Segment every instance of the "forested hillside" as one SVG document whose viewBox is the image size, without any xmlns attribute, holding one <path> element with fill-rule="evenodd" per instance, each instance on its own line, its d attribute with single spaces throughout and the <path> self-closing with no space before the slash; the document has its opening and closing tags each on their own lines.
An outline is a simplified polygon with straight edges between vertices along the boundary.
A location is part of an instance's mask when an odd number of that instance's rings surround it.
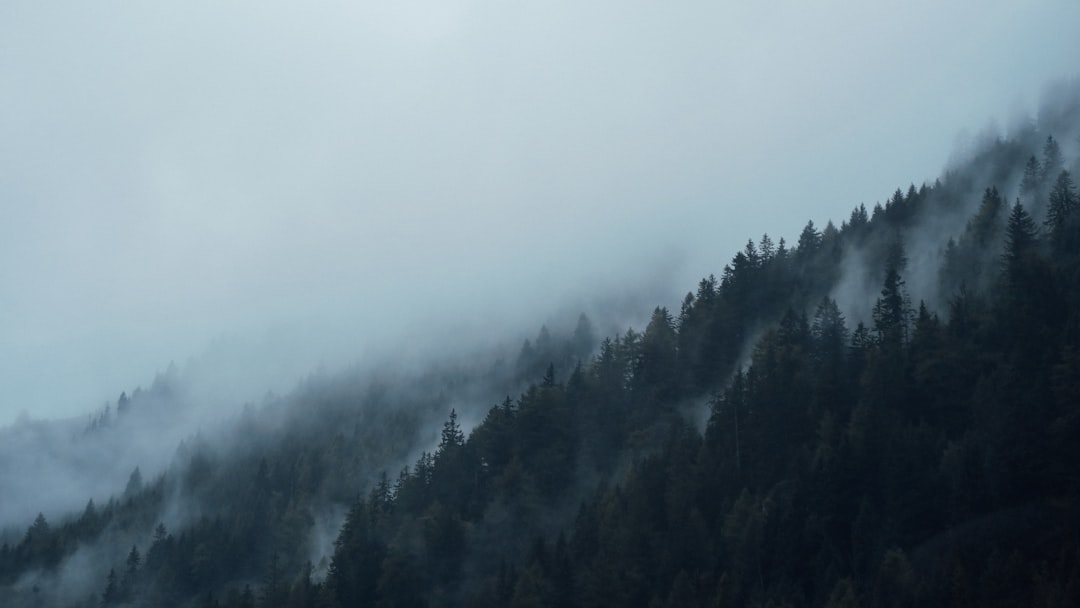
<svg viewBox="0 0 1080 608">
<path fill-rule="evenodd" d="M 763 234 L 686 294 L 678 310 L 656 306 L 647 325 L 598 339 L 600 320 L 581 317 L 575 327 L 545 328 L 513 358 L 385 376 L 358 373 L 311 380 L 290 395 L 247 410 L 227 431 L 187 438 L 170 467 L 157 475 L 134 472 L 123 494 L 56 521 L 38 518 L 4 534 L 0 555 L 0 604 L 7 606 L 198 606 L 202 607 L 503 606 L 1041 606 L 1080 606 L 1080 202 L 1073 176 L 1080 175 L 1080 97 L 1071 89 L 1048 101 L 1036 122 L 1014 132 L 985 139 L 933 183 L 899 189 L 880 205 L 859 205 L 840 223 L 810 224 L 791 242 Z M 116 418 L 169 401 L 168 380 L 124 404 Z"/>
</svg>

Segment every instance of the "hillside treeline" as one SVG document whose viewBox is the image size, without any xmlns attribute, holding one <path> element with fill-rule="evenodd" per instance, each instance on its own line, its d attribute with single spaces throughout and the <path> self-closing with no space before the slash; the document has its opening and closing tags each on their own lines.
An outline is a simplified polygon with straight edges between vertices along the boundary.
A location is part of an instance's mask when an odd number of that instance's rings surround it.
<svg viewBox="0 0 1080 608">
<path fill-rule="evenodd" d="M 646 326 L 596 341 L 588 317 L 565 331 L 543 330 L 513 361 L 439 370 L 398 382 L 330 380 L 303 387 L 282 403 L 246 411 L 231 444 L 196 437 L 182 446 L 173 469 L 146 481 L 136 470 L 123 495 L 52 524 L 43 515 L 0 547 L 0 599 L 5 605 L 270 607 L 435 606 L 1046 606 L 1080 606 L 1080 203 L 1072 176 L 1076 170 L 1049 127 L 1072 137 L 1080 127 L 1077 113 L 1062 112 L 1008 138 L 995 138 L 932 185 L 898 190 L 882 204 L 858 207 L 838 226 L 808 224 L 795 241 L 754 238 L 718 274 L 701 280 L 676 311 L 657 306 Z M 335 504 L 345 512 L 325 558 L 318 562 L 317 531 Z M 465 404 L 448 396 L 464 385 L 486 387 Z M 170 509 L 186 513 L 176 530 L 161 523 Z M 846 317 L 860 297 L 868 303 L 867 318 Z M 477 421 L 467 433 L 459 419 L 460 407 Z M 435 437 L 425 430 L 436 415 L 443 425 Z M 841 286 L 872 283 L 869 294 Z M 80 576 L 91 581 L 73 597 Z"/>
</svg>

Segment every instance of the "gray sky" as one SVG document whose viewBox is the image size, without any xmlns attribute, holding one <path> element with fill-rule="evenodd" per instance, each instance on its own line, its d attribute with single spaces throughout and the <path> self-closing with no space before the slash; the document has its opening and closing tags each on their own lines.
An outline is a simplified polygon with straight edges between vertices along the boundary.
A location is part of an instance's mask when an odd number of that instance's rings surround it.
<svg viewBox="0 0 1080 608">
<path fill-rule="evenodd" d="M 641 289 L 670 300 L 719 269 L 750 235 L 794 238 L 806 220 L 844 219 L 855 204 L 885 199 L 895 187 L 936 178 L 963 129 L 973 132 L 1031 109 L 1046 81 L 1075 74 L 1080 50 L 1080 4 L 1072 0 L 953 2 L 509 2 L 448 0 L 381 2 L 81 2 L 5 0 L 0 6 L 0 425 L 26 410 L 34 418 L 81 413 L 149 380 L 170 362 L 222 352 L 251 363 L 285 385 L 318 362 L 338 365 L 395 336 L 412 340 L 438 326 L 441 338 L 485 340 L 510 328 L 535 328 L 544 316 L 591 291 Z"/>
</svg>

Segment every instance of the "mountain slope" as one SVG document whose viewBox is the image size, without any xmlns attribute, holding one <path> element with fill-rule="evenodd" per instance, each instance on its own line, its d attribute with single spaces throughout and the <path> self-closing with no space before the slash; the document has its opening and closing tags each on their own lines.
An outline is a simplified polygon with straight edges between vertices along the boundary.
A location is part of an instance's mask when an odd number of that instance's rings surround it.
<svg viewBox="0 0 1080 608">
<path fill-rule="evenodd" d="M 719 274 L 702 280 L 676 313 L 657 306 L 645 327 L 595 342 L 587 318 L 563 333 L 544 330 L 510 362 L 447 365 L 416 373 L 351 375 L 314 380 L 288 396 L 251 409 L 221 430 L 186 439 L 168 470 L 145 481 L 133 474 L 123 495 L 52 524 L 42 515 L 24 530 L 6 532 L 0 552 L 0 600 L 5 605 L 403 606 L 798 605 L 1074 605 L 1080 598 L 1080 274 L 1080 203 L 1068 176 L 1079 168 L 1072 144 L 1080 130 L 1080 95 L 1062 92 L 1027 130 L 988 141 L 934 184 L 897 190 L 883 205 L 856 208 L 840 226 L 808 224 L 795 242 L 752 239 Z M 125 405 L 126 415 L 151 407 L 144 396 Z M 152 395 L 160 402 L 179 389 L 164 383 Z"/>
</svg>

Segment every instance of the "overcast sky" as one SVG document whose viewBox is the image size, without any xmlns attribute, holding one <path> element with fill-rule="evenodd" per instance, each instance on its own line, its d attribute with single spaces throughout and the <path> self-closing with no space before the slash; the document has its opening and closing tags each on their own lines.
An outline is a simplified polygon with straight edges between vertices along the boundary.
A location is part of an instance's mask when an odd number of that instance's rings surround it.
<svg viewBox="0 0 1080 608">
<path fill-rule="evenodd" d="M 664 305 L 722 266 L 750 235 L 794 238 L 806 220 L 844 219 L 855 204 L 885 199 L 896 187 L 937 177 L 962 131 L 977 132 L 989 122 L 1031 111 L 1046 81 L 1077 74 L 1080 3 L 1073 1 L 738 2 L 252 1 L 195 0 L 162 2 L 4 0 L 0 5 L 0 425 L 24 411 L 35 418 L 82 413 L 152 378 L 155 371 L 217 349 L 279 359 L 293 374 L 318 362 L 336 366 L 385 339 L 454 326 L 481 340 L 518 325 L 531 331 L 554 310 L 600 291 L 640 289 Z"/>
</svg>

